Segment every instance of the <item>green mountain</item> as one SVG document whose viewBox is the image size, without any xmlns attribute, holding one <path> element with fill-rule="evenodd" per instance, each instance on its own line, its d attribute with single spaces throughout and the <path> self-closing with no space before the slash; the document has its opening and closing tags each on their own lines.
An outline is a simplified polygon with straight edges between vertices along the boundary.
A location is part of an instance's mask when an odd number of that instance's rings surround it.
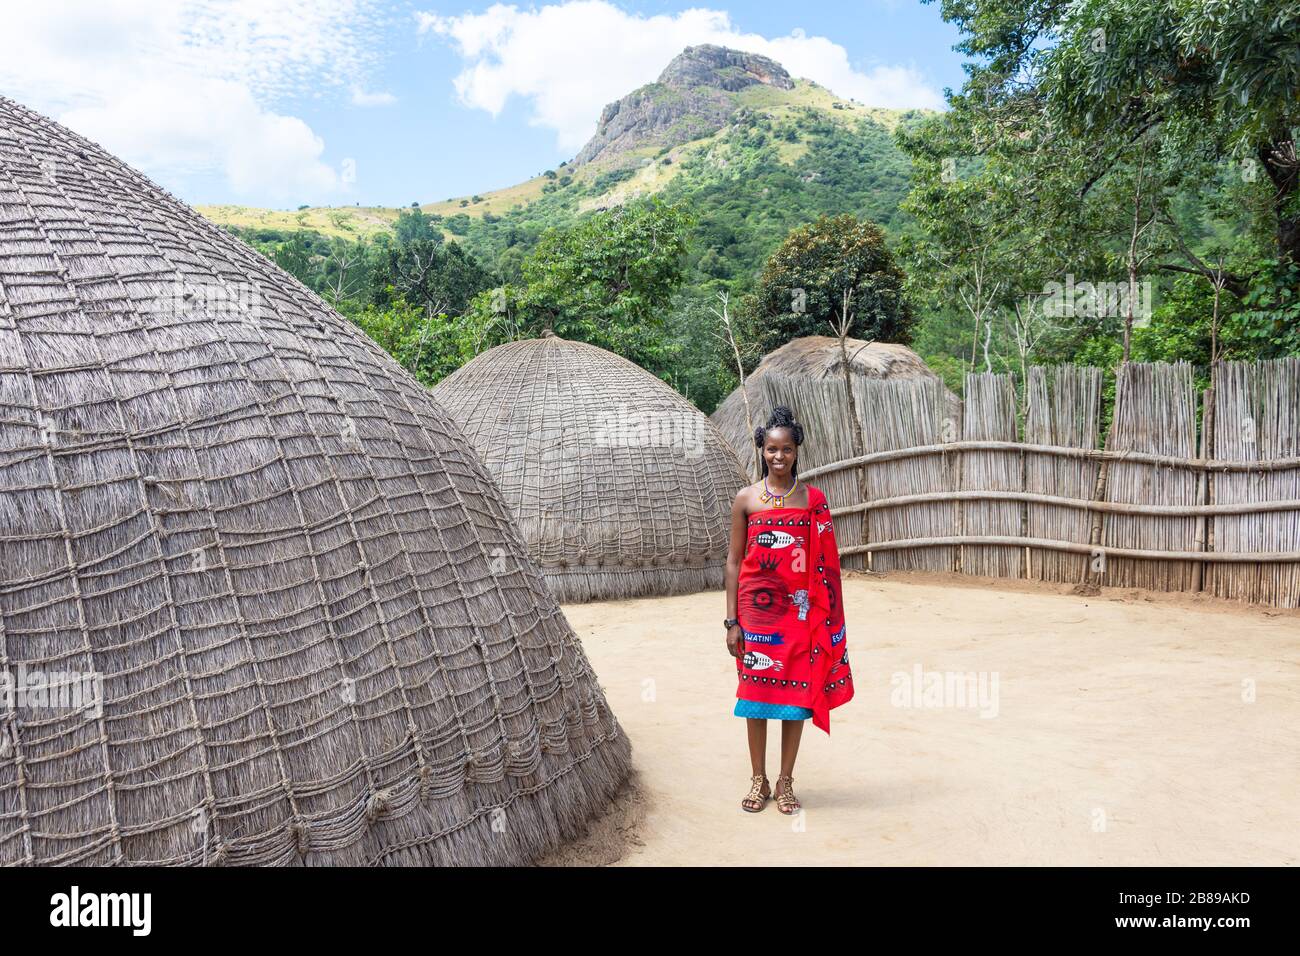
<svg viewBox="0 0 1300 956">
<path fill-rule="evenodd" d="M 688 47 L 667 66 L 659 79 L 606 106 L 592 140 L 570 161 L 510 188 L 421 205 L 447 240 L 458 242 L 506 280 L 516 277 L 521 259 L 548 228 L 569 224 L 584 213 L 651 193 L 686 202 L 697 224 L 690 255 L 691 286 L 745 284 L 790 229 L 823 214 L 850 212 L 892 227 L 908 184 L 908 162 L 892 141 L 895 128 L 918 119 L 924 111 L 881 110 L 838 97 L 811 81 L 795 78 L 770 58 L 714 46 Z M 316 207 L 284 212 L 233 206 L 205 206 L 199 211 L 261 246 L 303 231 L 358 240 L 390 230 L 402 208 Z"/>
</svg>

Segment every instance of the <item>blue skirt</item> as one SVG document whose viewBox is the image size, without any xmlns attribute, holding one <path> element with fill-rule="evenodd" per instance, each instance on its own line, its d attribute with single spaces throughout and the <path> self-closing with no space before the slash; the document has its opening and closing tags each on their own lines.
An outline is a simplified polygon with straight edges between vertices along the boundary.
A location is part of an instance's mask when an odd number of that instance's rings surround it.
<svg viewBox="0 0 1300 956">
<path fill-rule="evenodd" d="M 813 714 L 812 709 L 796 705 L 780 704 L 750 701 L 742 698 L 738 698 L 734 710 L 734 716 L 748 718 L 790 720 L 802 720 L 811 718 Z"/>
</svg>

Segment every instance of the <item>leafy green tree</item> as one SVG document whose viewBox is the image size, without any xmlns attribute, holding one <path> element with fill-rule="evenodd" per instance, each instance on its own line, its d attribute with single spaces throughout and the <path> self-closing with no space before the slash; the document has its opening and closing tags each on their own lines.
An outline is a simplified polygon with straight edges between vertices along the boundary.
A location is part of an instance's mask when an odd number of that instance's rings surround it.
<svg viewBox="0 0 1300 956">
<path fill-rule="evenodd" d="M 415 240 L 408 243 L 394 243 L 383 247 L 371 279 L 373 303 L 382 307 L 401 300 L 432 313 L 462 314 L 476 294 L 496 284 L 496 278 L 457 243 L 426 240 Z"/>
<path fill-rule="evenodd" d="M 491 327 L 483 325 L 472 315 L 450 316 L 445 313 L 430 315 L 426 309 L 409 303 L 400 297 L 381 307 L 370 305 L 351 316 L 352 321 L 426 385 L 432 386 L 499 340 L 493 337 Z"/>
<path fill-rule="evenodd" d="M 1293 55 L 1300 37 L 1300 9 L 1279 0 L 1080 0 L 1067 4 L 1029 0 L 940 0 L 943 15 L 964 32 L 958 48 L 971 57 L 967 81 L 944 114 L 901 128 L 896 139 L 913 162 L 913 185 L 903 208 L 911 217 L 902 243 L 914 294 L 929 307 L 919 338 L 928 344 L 953 338 L 932 325 L 965 324 L 968 348 L 943 352 L 973 366 L 982 339 L 990 368 L 1003 364 L 996 329 L 1015 326 L 1050 281 L 1116 282 L 1132 291 L 1152 285 L 1158 305 L 1148 325 L 1127 315 L 1074 316 L 1035 344 L 1036 360 L 1144 359 L 1195 354 L 1212 357 L 1278 354 L 1298 344 L 1288 330 L 1294 320 L 1297 195 L 1294 131 L 1299 115 L 1300 61 Z M 1213 330 L 1185 304 L 1216 301 L 1221 320 Z M 1024 347 L 1018 332 L 1001 346 Z"/>
<path fill-rule="evenodd" d="M 1261 277 L 1256 278 L 1243 300 L 1241 310 L 1228 321 L 1229 331 L 1235 332 L 1254 345 L 1253 354 L 1265 358 L 1300 354 L 1300 267 L 1291 262 L 1265 261 Z"/>
<path fill-rule="evenodd" d="M 287 241 L 280 243 L 271 256 L 276 264 L 309 287 L 313 285 L 314 275 L 313 254 L 307 233 L 295 232 Z"/>
<path fill-rule="evenodd" d="M 764 354 L 799 336 L 835 334 L 831 328 L 839 322 L 847 299 L 853 322 L 849 332 L 853 337 L 892 342 L 909 342 L 914 316 L 903 291 L 905 276 L 886 245 L 885 235 L 878 225 L 849 214 L 826 217 L 792 231 L 768 259 L 756 284 L 750 321 L 752 333 Z"/>
<path fill-rule="evenodd" d="M 1074 227 L 1072 239 L 1089 248 L 1097 221 L 1124 222 L 1112 214 L 1132 195 L 1135 170 L 1143 168 L 1155 226 L 1164 234 L 1152 249 L 1151 270 L 1214 277 L 1200 243 L 1214 227 L 1201 216 L 1204 206 L 1178 202 L 1179 195 L 1227 192 L 1234 212 L 1271 245 L 1241 272 L 1228 275 L 1228 291 L 1245 296 L 1256 277 L 1276 278 L 1264 262 L 1300 263 L 1300 170 L 1295 161 L 1295 131 L 1300 115 L 1300 8 L 1291 0 L 1082 0 L 1070 4 L 1033 0 L 940 0 L 943 16 L 964 32 L 958 48 L 974 58 L 964 89 L 951 98 L 952 109 L 935 123 L 950 131 L 950 156 L 978 156 L 1016 171 L 1022 180 L 1023 215 Z"/>
<path fill-rule="evenodd" d="M 600 345 L 657 372 L 665 368 L 667 353 L 664 334 L 665 320 L 683 278 L 689 217 L 684 209 L 655 198 L 627 204 L 589 216 L 568 229 L 549 231 L 521 264 L 522 283 L 479 295 L 473 307 L 481 319 L 509 316 L 522 335 L 535 335 L 548 328 L 564 337 Z"/>
<path fill-rule="evenodd" d="M 368 242 L 361 240 L 353 241 L 335 237 L 330 239 L 328 250 L 317 262 L 314 288 L 338 309 L 343 303 L 364 300 L 369 292 L 372 259 Z"/>
<path fill-rule="evenodd" d="M 406 244 L 418 241 L 442 242 L 442 236 L 441 231 L 435 228 L 433 219 L 417 206 L 407 210 L 401 211 L 394 223 L 394 234 L 399 243 Z"/>
</svg>

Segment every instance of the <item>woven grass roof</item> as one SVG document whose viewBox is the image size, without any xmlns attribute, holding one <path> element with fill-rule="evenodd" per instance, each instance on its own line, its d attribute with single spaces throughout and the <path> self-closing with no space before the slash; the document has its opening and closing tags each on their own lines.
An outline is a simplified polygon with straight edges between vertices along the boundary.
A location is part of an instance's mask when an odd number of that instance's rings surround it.
<svg viewBox="0 0 1300 956">
<path fill-rule="evenodd" d="M 615 791 L 628 769 L 629 749 L 579 644 L 527 555 L 507 507 L 469 444 L 425 390 L 357 329 L 287 275 L 88 141 L 0 97 L 0 673 L 10 682 L 12 709 L 0 697 L 0 864 L 506 864 L 527 861 L 575 834 Z M 35 674 L 64 673 L 63 697 L 34 693 Z"/>
<path fill-rule="evenodd" d="M 827 336 L 808 336 L 794 339 L 765 356 L 746 380 L 754 421 L 752 426 L 747 422 L 744 398 L 739 386 L 721 403 L 711 416 L 712 421 L 736 452 L 744 467 L 750 468 L 754 457 L 753 427 L 763 423 L 771 409 L 765 407 L 761 381 L 767 375 L 797 378 L 823 379 L 842 376 L 839 338 Z M 846 345 L 853 373 L 862 377 L 882 379 L 938 378 L 916 352 L 903 345 L 847 338 Z"/>
<path fill-rule="evenodd" d="M 541 338 L 507 343 L 481 355 L 438 384 L 433 393 L 474 444 L 514 512 L 529 549 L 557 597 L 564 602 L 686 592 L 721 586 L 728 544 L 730 507 L 736 491 L 745 483 L 734 454 L 702 413 L 665 383 L 629 361 L 597 347 L 547 334 Z"/>
</svg>

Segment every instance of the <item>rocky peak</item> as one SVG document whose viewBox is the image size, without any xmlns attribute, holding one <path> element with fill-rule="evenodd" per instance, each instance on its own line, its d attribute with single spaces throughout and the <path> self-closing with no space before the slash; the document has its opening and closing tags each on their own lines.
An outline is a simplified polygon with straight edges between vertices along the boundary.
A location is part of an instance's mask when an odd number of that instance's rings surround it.
<svg viewBox="0 0 1300 956">
<path fill-rule="evenodd" d="M 737 110 L 734 93 L 759 83 L 785 90 L 794 89 L 794 80 L 778 62 L 763 56 L 713 45 L 688 46 L 668 64 L 656 82 L 645 86 L 604 107 L 596 133 L 576 156 L 571 166 L 577 167 L 597 160 L 615 167 L 632 152 L 643 147 L 670 147 L 718 131 Z"/>
<path fill-rule="evenodd" d="M 794 83 L 787 71 L 778 63 L 770 58 L 714 45 L 700 45 L 686 48 L 669 63 L 658 79 L 658 83 L 677 88 L 712 87 L 732 92 L 757 83 L 767 84 L 781 89 L 794 89 Z"/>
</svg>

